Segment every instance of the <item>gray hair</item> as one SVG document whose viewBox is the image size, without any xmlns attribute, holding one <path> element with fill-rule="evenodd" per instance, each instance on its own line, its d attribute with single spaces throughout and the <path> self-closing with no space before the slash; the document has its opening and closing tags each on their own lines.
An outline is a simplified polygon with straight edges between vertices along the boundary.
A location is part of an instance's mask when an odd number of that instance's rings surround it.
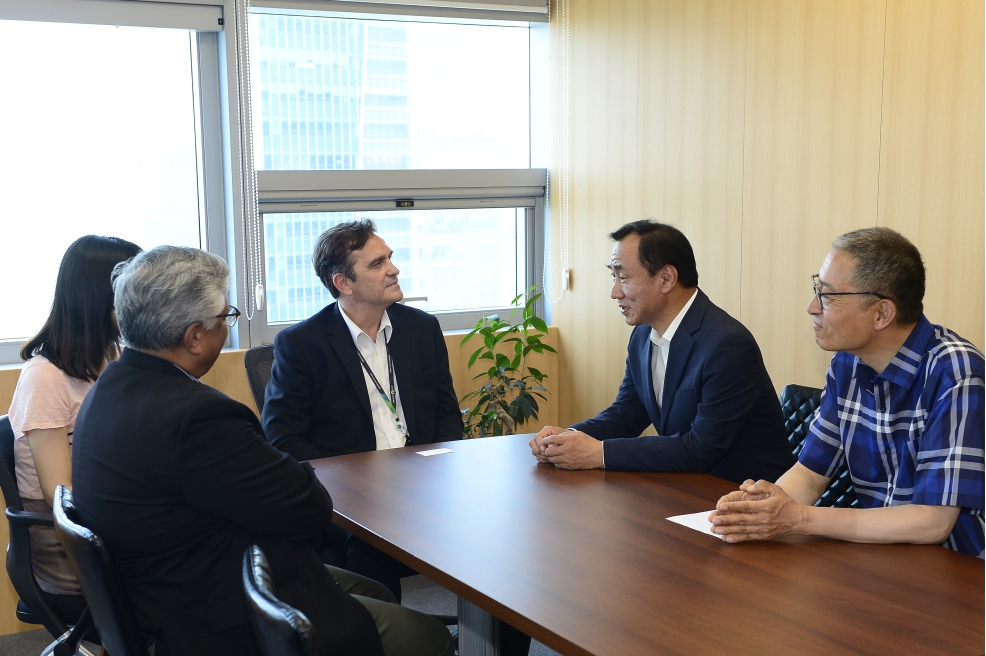
<svg viewBox="0 0 986 656">
<path fill-rule="evenodd" d="M 844 252 L 853 259 L 854 264 L 850 277 L 852 284 L 860 291 L 876 292 L 892 300 L 897 309 L 896 323 L 906 326 L 917 322 L 923 314 L 923 297 L 925 293 L 926 275 L 925 268 L 919 251 L 906 237 L 891 229 L 884 227 L 874 227 L 849 232 L 835 239 L 832 245 L 834 250 Z"/>
<path fill-rule="evenodd" d="M 150 351 L 163 351 L 180 344 L 188 326 L 199 322 L 208 330 L 215 326 L 226 304 L 226 292 L 229 282 L 229 268 L 220 257 L 195 248 L 168 246 L 159 246 L 117 266 L 113 273 L 115 304 L 120 331 L 127 345 L 139 350 Z"/>
</svg>

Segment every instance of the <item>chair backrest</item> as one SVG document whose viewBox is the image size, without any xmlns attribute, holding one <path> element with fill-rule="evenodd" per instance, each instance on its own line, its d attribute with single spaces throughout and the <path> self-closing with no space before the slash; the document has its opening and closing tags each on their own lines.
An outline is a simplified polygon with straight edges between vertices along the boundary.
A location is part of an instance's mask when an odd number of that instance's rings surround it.
<svg viewBox="0 0 986 656">
<path fill-rule="evenodd" d="M 114 656 L 146 656 L 147 652 L 140 639 L 135 620 L 121 580 L 104 542 L 89 529 L 79 524 L 71 491 L 63 486 L 57 486 L 55 496 L 54 513 L 56 533 L 66 550 L 70 562 L 74 568 L 94 622 L 106 651 Z"/>
<path fill-rule="evenodd" d="M 788 385 L 782 389 L 780 400 L 789 442 L 794 456 L 798 457 L 803 448 L 809 427 L 819 407 L 822 389 L 795 385 Z M 858 506 L 848 467 L 845 462 L 836 472 L 827 488 L 815 505 L 829 507 L 854 507 Z"/>
<path fill-rule="evenodd" d="M 791 384 L 784 387 L 781 393 L 780 401 L 789 443 L 795 458 L 800 454 L 810 424 L 819 406 L 822 389 Z"/>
<path fill-rule="evenodd" d="M 23 510 L 23 504 L 17 489 L 14 456 L 14 443 L 15 437 L 7 414 L 0 417 L 0 461 L 3 465 L 0 469 L 0 486 L 4 499 L 5 507 Z"/>
<path fill-rule="evenodd" d="M 276 597 L 268 563 L 264 554 L 258 546 L 252 545 L 244 551 L 243 568 L 243 579 L 248 611 L 260 651 L 264 656 L 316 656 L 323 653 L 313 626 L 304 614 Z"/>
<path fill-rule="evenodd" d="M 8 415 L 2 415 L 0 420 L 0 489 L 3 495 L 8 519 L 9 535 L 5 565 L 8 576 L 25 608 L 18 607 L 17 618 L 29 623 L 40 623 L 55 637 L 62 635 L 68 628 L 65 619 L 57 613 L 43 593 L 34 575 L 31 555 L 29 526 L 34 525 L 50 525 L 50 517 L 45 518 L 43 513 L 25 512 L 17 487 L 13 452 L 14 436 Z"/>
<path fill-rule="evenodd" d="M 261 345 L 247 350 L 244 355 L 244 362 L 248 379 L 255 402 L 259 411 L 263 410 L 266 386 L 271 376 L 271 371 L 274 358 L 274 345 Z"/>
</svg>

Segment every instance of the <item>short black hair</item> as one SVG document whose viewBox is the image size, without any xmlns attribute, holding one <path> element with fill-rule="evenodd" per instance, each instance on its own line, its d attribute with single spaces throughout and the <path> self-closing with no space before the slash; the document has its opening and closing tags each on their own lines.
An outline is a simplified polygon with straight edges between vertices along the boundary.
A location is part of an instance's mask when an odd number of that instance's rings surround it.
<svg viewBox="0 0 986 656">
<path fill-rule="evenodd" d="M 638 259 L 652 277 L 665 266 L 670 265 L 677 270 L 678 280 L 684 288 L 697 288 L 699 278 L 693 251 L 690 243 L 682 232 L 673 226 L 648 219 L 625 224 L 608 236 L 618 242 L 633 234 L 639 236 Z"/>
<path fill-rule="evenodd" d="M 832 244 L 834 250 L 846 253 L 855 261 L 850 278 L 857 290 L 875 292 L 893 301 L 897 309 L 896 322 L 900 325 L 910 325 L 916 323 L 923 315 L 923 297 L 925 293 L 926 273 L 919 250 L 905 237 L 892 229 L 884 227 L 872 227 L 849 232 L 837 238 Z"/>
<path fill-rule="evenodd" d="M 70 377 L 85 380 L 95 380 L 108 360 L 115 358 L 120 346 L 120 332 L 112 317 L 114 298 L 111 276 L 115 266 L 132 258 L 142 251 L 137 245 L 120 238 L 88 235 L 75 240 L 66 250 L 58 270 L 53 301 L 49 316 L 40 331 L 21 348 L 20 355 L 25 361 L 39 353 Z"/>
<path fill-rule="evenodd" d="M 333 276 L 337 273 L 341 273 L 349 280 L 355 280 L 355 272 L 352 260 L 352 252 L 363 248 L 370 237 L 376 233 L 373 221 L 364 217 L 355 221 L 343 222 L 329 228 L 318 237 L 312 256 L 312 262 L 315 272 L 334 298 L 339 299 L 340 293 L 332 281 Z"/>
</svg>

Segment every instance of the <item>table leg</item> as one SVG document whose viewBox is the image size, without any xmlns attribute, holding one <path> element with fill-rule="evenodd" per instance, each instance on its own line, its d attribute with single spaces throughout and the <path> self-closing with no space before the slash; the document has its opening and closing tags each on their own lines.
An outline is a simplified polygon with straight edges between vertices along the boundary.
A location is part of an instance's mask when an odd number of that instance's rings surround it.
<svg viewBox="0 0 986 656">
<path fill-rule="evenodd" d="M 479 607 L 458 596 L 457 601 L 457 610 L 459 622 L 459 656 L 500 656 L 500 621 Z"/>
</svg>

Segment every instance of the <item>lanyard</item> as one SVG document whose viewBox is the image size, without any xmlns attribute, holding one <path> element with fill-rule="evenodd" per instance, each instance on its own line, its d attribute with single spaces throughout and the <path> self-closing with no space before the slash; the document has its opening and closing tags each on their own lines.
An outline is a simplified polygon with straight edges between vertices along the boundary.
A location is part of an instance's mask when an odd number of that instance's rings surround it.
<svg viewBox="0 0 986 656">
<path fill-rule="evenodd" d="M 393 363 L 389 348 L 389 342 L 385 341 L 385 345 L 387 356 L 390 390 L 390 396 L 388 396 L 364 357 L 357 346 L 357 354 L 363 367 L 369 376 L 388 408 L 393 414 L 398 430 L 403 430 L 398 414 L 396 406 L 397 397 L 395 387 L 395 377 Z"/>
</svg>

